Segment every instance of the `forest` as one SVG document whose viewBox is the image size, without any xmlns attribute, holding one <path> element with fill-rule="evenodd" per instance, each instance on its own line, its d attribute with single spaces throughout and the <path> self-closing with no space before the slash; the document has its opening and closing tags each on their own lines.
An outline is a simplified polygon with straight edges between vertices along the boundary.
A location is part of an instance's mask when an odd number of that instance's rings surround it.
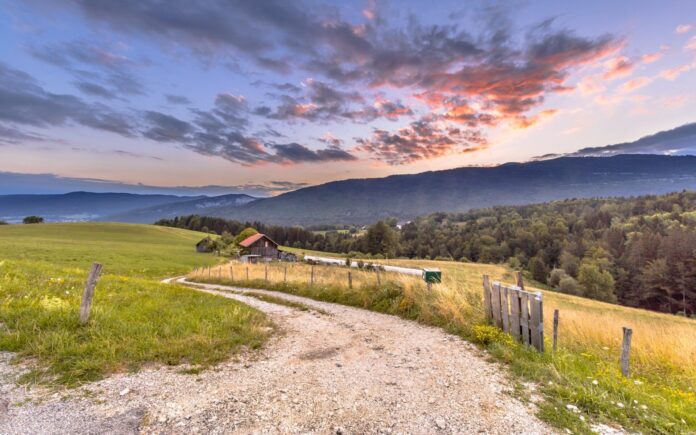
<svg viewBox="0 0 696 435">
<path fill-rule="evenodd" d="M 319 234 L 297 227 L 270 226 L 257 223 L 243 223 L 216 218 L 192 216 L 157 222 L 163 225 L 236 234 L 248 226 L 254 227 L 284 245 L 321 251 L 363 254 L 385 258 L 402 257 L 490 263 L 506 263 L 513 268 L 526 270 L 534 280 L 561 292 L 663 312 L 693 316 L 696 311 L 696 192 L 680 192 L 666 195 L 601 199 L 574 199 L 524 206 L 504 206 L 459 213 L 435 213 L 398 226 L 395 218 L 377 222 L 361 235 L 328 230 Z"/>
</svg>

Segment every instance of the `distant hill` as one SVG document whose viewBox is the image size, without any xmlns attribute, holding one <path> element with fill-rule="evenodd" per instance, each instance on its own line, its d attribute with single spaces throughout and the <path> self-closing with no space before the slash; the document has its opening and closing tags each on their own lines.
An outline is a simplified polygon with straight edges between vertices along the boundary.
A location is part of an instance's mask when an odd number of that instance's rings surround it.
<svg viewBox="0 0 696 435">
<path fill-rule="evenodd" d="M 0 220 L 11 222 L 17 222 L 27 215 L 38 215 L 43 217 L 48 221 L 83 221 L 96 220 L 104 216 L 141 208 L 194 199 L 198 199 L 202 197 L 186 197 L 171 195 L 145 195 L 122 193 L 106 193 L 72 192 L 73 193 L 40 195 L 31 194 L 15 195 L 0 195 Z"/>
<path fill-rule="evenodd" d="M 665 193 L 685 189 L 696 189 L 696 156 L 618 155 L 610 157 L 564 157 L 550 160 L 505 164 L 494 167 L 468 167 L 409 175 L 396 175 L 383 178 L 338 181 L 301 189 L 270 198 L 258 200 L 240 207 L 221 207 L 208 209 L 207 215 L 240 220 L 259 221 L 278 224 L 367 224 L 386 217 L 408 219 L 438 211 L 454 212 L 499 205 L 520 205 L 569 198 L 624 196 Z"/>
<path fill-rule="evenodd" d="M 227 209 L 241 206 L 256 200 L 258 198 L 243 194 L 231 194 L 218 196 L 198 198 L 190 200 L 173 202 L 112 214 L 98 219 L 98 220 L 106 221 L 140 223 L 152 223 L 160 219 L 193 214 L 204 215 L 209 215 L 222 208 Z"/>
</svg>

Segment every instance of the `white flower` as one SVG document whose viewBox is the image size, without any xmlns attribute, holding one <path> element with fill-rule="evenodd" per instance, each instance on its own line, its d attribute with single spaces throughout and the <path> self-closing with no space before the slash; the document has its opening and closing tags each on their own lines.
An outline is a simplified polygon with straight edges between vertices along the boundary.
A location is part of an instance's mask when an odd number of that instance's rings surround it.
<svg viewBox="0 0 696 435">
<path fill-rule="evenodd" d="M 620 402 L 616 402 L 618 403 L 616 405 L 620 408 L 624 408 L 624 404 Z"/>
<path fill-rule="evenodd" d="M 593 380 L 592 383 L 594 385 L 598 385 L 598 381 L 597 380 Z"/>
</svg>

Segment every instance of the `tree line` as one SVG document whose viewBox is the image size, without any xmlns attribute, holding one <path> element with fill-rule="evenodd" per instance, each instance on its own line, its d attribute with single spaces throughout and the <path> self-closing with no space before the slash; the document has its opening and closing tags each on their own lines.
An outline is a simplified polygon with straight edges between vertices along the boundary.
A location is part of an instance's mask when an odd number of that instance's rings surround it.
<svg viewBox="0 0 696 435">
<path fill-rule="evenodd" d="M 696 192 L 680 192 L 666 195 L 602 199 L 574 199 L 524 206 L 504 206 L 461 213 L 437 213 L 415 219 L 398 227 L 395 218 L 377 222 L 360 235 L 336 231 L 316 233 L 297 227 L 282 227 L 193 216 L 165 220 L 158 223 L 198 230 L 227 231 L 234 235 L 247 227 L 253 227 L 266 234 L 280 244 L 307 249 L 391 258 L 398 257 L 508 264 L 511 268 L 527 270 L 533 279 L 558 291 L 624 305 L 671 313 L 682 313 L 692 316 L 696 313 Z"/>
</svg>

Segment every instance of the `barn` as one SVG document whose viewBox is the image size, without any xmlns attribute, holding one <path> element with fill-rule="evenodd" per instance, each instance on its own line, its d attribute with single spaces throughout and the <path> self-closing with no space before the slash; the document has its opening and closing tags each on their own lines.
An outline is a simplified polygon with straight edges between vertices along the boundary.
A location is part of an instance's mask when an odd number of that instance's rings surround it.
<svg viewBox="0 0 696 435">
<path fill-rule="evenodd" d="M 286 261 L 295 261 L 296 257 L 292 254 L 280 250 L 278 244 L 266 235 L 261 233 L 257 233 L 240 242 L 239 244 L 243 251 L 242 259 L 246 261 L 254 262 L 259 259 L 263 261 L 281 260 Z"/>
</svg>

